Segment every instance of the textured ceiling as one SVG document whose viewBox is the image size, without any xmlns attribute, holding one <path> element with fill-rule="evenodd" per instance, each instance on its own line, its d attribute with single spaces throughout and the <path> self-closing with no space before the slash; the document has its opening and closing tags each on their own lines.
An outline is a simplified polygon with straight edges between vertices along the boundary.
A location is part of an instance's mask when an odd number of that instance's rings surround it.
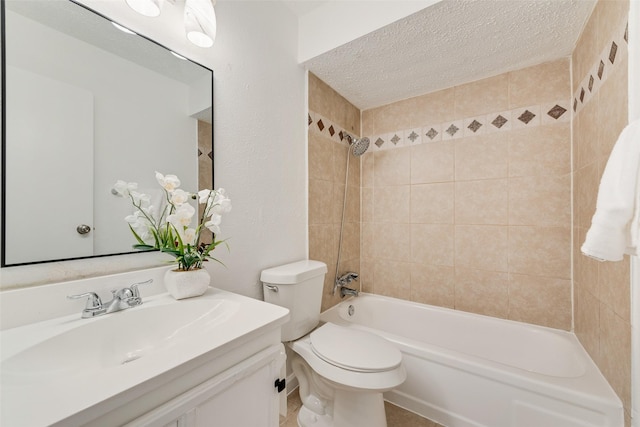
<svg viewBox="0 0 640 427">
<path fill-rule="evenodd" d="M 359 108 L 365 110 L 393 102 L 571 55 L 579 35 L 595 4 L 595 0 L 444 0 L 435 5 L 312 59 L 304 63 L 307 68 Z"/>
</svg>

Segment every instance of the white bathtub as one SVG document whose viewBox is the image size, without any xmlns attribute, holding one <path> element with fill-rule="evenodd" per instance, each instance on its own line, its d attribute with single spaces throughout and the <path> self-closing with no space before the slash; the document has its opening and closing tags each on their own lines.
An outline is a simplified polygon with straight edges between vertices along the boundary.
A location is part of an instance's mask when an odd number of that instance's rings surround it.
<svg viewBox="0 0 640 427">
<path fill-rule="evenodd" d="M 582 347 L 574 334 L 563 331 L 368 294 L 362 293 L 358 297 L 347 300 L 321 314 L 321 320 L 374 332 L 394 343 L 402 351 L 408 379 L 399 388 L 385 394 L 386 400 L 449 427 L 622 427 L 624 423 L 622 403 Z"/>
</svg>

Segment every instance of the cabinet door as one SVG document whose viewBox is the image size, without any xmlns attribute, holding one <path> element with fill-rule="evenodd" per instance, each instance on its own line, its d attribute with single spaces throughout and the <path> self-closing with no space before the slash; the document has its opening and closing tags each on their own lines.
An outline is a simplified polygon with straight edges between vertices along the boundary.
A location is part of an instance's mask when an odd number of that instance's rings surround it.
<svg viewBox="0 0 640 427">
<path fill-rule="evenodd" d="M 279 344 L 268 348 L 245 360 L 189 391 L 173 399 L 130 423 L 125 427 L 279 427 L 279 394 L 274 385 L 279 376 L 286 357 L 283 345 Z"/>
</svg>

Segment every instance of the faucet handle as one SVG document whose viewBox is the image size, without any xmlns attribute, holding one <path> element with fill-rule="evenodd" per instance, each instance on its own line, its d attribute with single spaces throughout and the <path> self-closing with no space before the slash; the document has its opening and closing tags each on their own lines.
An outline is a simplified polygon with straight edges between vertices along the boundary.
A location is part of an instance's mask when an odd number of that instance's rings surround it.
<svg viewBox="0 0 640 427">
<path fill-rule="evenodd" d="M 94 292 L 86 292 L 86 293 L 75 295 L 70 295 L 66 297 L 69 299 L 78 299 L 88 297 L 86 305 L 84 310 L 96 310 L 102 308 L 102 302 L 99 296 Z"/>
<path fill-rule="evenodd" d="M 131 291 L 132 291 L 134 299 L 135 298 L 140 298 L 139 288 L 138 290 L 139 285 L 148 284 L 153 282 L 153 279 L 148 279 L 148 280 L 141 282 L 135 283 L 130 286 Z"/>
</svg>

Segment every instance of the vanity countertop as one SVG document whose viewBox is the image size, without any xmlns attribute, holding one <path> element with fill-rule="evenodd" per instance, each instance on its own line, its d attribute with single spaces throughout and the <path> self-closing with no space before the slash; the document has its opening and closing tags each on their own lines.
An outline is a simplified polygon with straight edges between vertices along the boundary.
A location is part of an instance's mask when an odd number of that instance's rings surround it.
<svg viewBox="0 0 640 427">
<path fill-rule="evenodd" d="M 81 319 L 78 313 L 0 331 L 0 390 L 2 397 L 0 412 L 0 424 L 37 426 L 85 424 L 113 411 L 130 401 L 154 393 L 160 399 L 162 393 L 181 393 L 194 386 L 206 376 L 212 377 L 280 339 L 280 326 L 288 320 L 288 310 L 251 298 L 216 289 L 211 287 L 203 296 L 177 301 L 165 293 L 146 298 L 141 306 L 91 319 Z"/>
</svg>

